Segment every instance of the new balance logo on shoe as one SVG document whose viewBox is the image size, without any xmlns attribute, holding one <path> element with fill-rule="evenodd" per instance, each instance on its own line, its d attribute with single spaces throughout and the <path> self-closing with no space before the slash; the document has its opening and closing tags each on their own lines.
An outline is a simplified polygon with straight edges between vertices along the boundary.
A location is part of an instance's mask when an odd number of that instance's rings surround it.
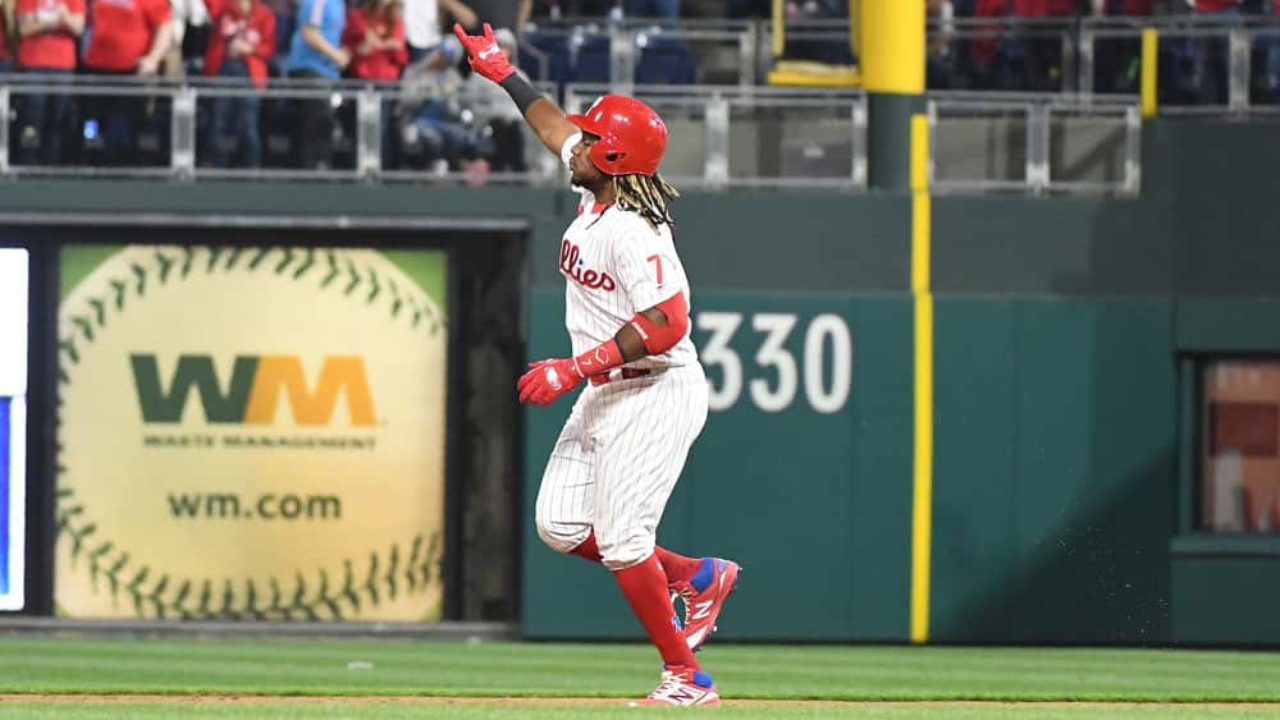
<svg viewBox="0 0 1280 720">
<path fill-rule="evenodd" d="M 659 685 L 646 699 L 630 703 L 631 706 L 659 706 L 663 705 L 686 706 L 712 706 L 720 704 L 720 699 L 711 676 L 701 671 L 679 672 L 664 671 Z"/>
<path fill-rule="evenodd" d="M 680 688 L 670 692 L 665 696 L 675 704 L 687 704 L 699 698 L 704 693 L 695 693 L 686 688 Z"/>
<path fill-rule="evenodd" d="M 687 615 L 687 620 L 700 620 L 708 618 L 715 602 L 714 599 L 702 602 L 694 603 L 691 613 Z"/>
</svg>

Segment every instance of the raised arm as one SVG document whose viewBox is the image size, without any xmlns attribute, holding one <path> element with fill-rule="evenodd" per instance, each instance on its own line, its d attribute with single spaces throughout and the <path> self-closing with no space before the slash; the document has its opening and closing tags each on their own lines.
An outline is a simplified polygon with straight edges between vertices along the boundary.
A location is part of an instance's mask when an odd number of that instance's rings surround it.
<svg viewBox="0 0 1280 720">
<path fill-rule="evenodd" d="M 511 63 L 497 43 L 490 25 L 485 22 L 483 36 L 469 36 L 459 24 L 454 24 L 454 31 L 468 54 L 470 65 L 475 72 L 499 85 L 510 95 L 531 128 L 547 148 L 558 155 L 567 139 L 579 130 L 567 120 L 563 110 L 537 90 Z"/>
</svg>

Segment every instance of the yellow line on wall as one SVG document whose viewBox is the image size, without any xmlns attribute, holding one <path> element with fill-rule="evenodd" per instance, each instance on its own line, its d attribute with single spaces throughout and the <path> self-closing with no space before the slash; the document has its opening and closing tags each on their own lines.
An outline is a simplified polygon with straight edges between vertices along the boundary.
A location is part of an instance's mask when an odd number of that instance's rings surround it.
<svg viewBox="0 0 1280 720">
<path fill-rule="evenodd" d="M 1141 87 L 1141 110 L 1143 118 L 1152 118 L 1156 116 L 1158 109 L 1158 42 L 1159 38 L 1157 29 L 1149 27 L 1144 29 L 1142 34 Z"/>
<path fill-rule="evenodd" d="M 771 17 L 772 27 L 772 54 L 775 59 L 781 58 L 785 54 L 786 36 L 785 13 L 785 0 L 773 0 Z"/>
<path fill-rule="evenodd" d="M 911 122 L 911 182 L 913 202 L 911 277 L 914 312 L 914 438 L 913 461 L 912 559 L 910 610 L 910 641 L 919 644 L 927 643 L 929 637 L 932 519 L 934 380 L 933 362 L 934 316 L 931 289 L 931 199 L 929 192 L 929 126 L 927 116 L 915 115 Z"/>
<path fill-rule="evenodd" d="M 931 262 L 931 198 L 929 192 L 929 129 L 928 118 L 922 114 L 911 117 L 911 154 L 910 181 L 913 200 L 913 227 L 911 260 L 912 264 L 911 290 L 915 294 L 930 292 Z"/>
</svg>

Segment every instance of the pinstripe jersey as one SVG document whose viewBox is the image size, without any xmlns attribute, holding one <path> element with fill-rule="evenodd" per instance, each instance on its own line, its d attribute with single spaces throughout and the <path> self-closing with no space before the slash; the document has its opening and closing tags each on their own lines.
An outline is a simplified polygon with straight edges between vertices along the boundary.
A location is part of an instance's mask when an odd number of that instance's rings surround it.
<svg viewBox="0 0 1280 720">
<path fill-rule="evenodd" d="M 691 303 L 689 283 L 675 248 L 671 231 L 668 225 L 653 226 L 637 213 L 597 204 L 593 195 L 585 189 L 575 188 L 582 195 L 577 217 L 567 230 L 561 242 L 559 268 L 566 281 L 566 323 L 575 357 L 609 340 L 639 312 L 650 308 L 680 293 Z M 671 367 L 691 365 L 698 363 L 696 350 L 687 330 L 685 336 L 669 351 L 628 363 L 628 367 Z M 581 134 L 574 134 L 562 147 L 561 158 L 567 167 L 574 146 L 581 140 Z"/>
<path fill-rule="evenodd" d="M 708 384 L 688 333 L 668 352 L 630 364 L 639 367 L 659 367 L 665 371 L 599 385 L 585 384 L 545 467 L 535 507 L 535 524 L 541 539 L 558 552 L 570 552 L 595 531 L 603 564 L 612 571 L 631 567 L 654 553 L 656 531 L 690 449 L 708 419 Z M 637 313 L 683 292 L 688 299 L 688 282 L 666 225 L 655 229 L 636 213 L 598 207 L 590 193 L 584 193 L 579 215 L 563 237 L 560 268 L 566 279 L 566 321 L 576 356 L 609 339 Z M 580 135 L 568 139 L 561 154 L 566 163 Z"/>
</svg>

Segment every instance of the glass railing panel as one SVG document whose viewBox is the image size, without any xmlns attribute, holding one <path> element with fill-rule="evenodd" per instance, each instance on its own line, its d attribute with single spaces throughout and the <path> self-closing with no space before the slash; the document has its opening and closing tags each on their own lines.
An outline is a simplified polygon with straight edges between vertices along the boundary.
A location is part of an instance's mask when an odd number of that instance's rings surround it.
<svg viewBox="0 0 1280 720">
<path fill-rule="evenodd" d="M 669 144 L 662 172 L 674 180 L 709 187 L 749 186 L 866 188 L 866 99 L 861 92 L 755 87 L 683 87 L 635 86 L 634 95 L 655 108 L 663 116 L 669 131 Z M 606 86 L 570 86 L 565 94 L 567 107 L 584 109 L 600 95 L 611 90 Z"/>
<path fill-rule="evenodd" d="M 1111 109 L 1071 107 L 1049 107 L 1049 188 L 1054 191 L 1137 193 L 1138 167 L 1132 161 L 1131 145 L 1137 142 L 1136 129 L 1141 125 L 1136 107 Z"/>
<path fill-rule="evenodd" d="M 102 174 L 129 175 L 167 174 L 172 166 L 171 141 L 173 130 L 173 87 L 156 84 L 121 86 L 106 83 L 41 76 L 20 76 L 6 81 L 8 106 L 8 170 L 21 175 Z"/>
<path fill-rule="evenodd" d="M 361 139 L 359 91 L 348 87 L 307 87 L 303 85 L 274 86 L 268 91 L 240 86 L 202 84 L 195 88 L 195 173 L 207 177 L 245 175 L 268 176 L 355 176 L 360 165 Z"/>
<path fill-rule="evenodd" d="M 763 96 L 736 98 L 730 101 L 728 173 L 730 185 L 825 185 L 863 189 L 866 181 L 865 123 L 865 106 L 862 96 L 829 96 L 823 97 L 795 97 Z"/>
<path fill-rule="evenodd" d="M 936 101 L 931 108 L 932 142 L 932 184 L 935 189 L 945 191 L 954 190 L 974 192 L 999 191 L 1023 191 L 1029 187 L 1028 159 L 1029 103 L 991 104 L 951 104 Z"/>
<path fill-rule="evenodd" d="M 366 103 L 375 103 L 367 132 L 367 150 L 372 156 L 366 166 L 383 181 L 415 181 L 480 187 L 493 184 L 534 184 L 564 180 L 557 158 L 547 152 L 504 91 L 477 77 L 460 87 L 406 84 L 400 91 L 383 91 L 366 98 Z"/>
<path fill-rule="evenodd" d="M 1142 124 L 1138 104 L 1134 99 L 1037 94 L 978 95 L 969 93 L 932 93 L 927 104 L 931 131 L 931 185 L 936 191 L 973 193 L 1011 191 L 1037 194 L 1074 193 L 1136 195 L 1140 189 Z"/>
</svg>

